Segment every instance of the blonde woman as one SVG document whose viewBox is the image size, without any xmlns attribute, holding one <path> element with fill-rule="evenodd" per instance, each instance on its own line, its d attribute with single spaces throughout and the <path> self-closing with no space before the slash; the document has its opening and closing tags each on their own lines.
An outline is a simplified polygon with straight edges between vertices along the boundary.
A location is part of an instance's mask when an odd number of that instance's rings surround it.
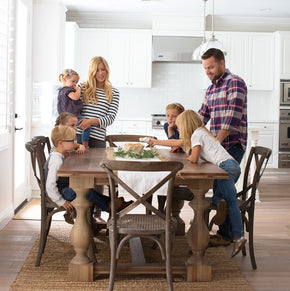
<svg viewBox="0 0 290 291">
<path fill-rule="evenodd" d="M 188 160 L 195 164 L 201 159 L 204 161 L 210 162 L 218 166 L 224 170 L 229 174 L 229 179 L 216 179 L 214 182 L 212 202 L 218 206 L 221 201 L 225 201 L 228 209 L 226 219 L 219 227 L 218 236 L 221 238 L 219 239 L 229 243 L 232 239 L 234 245 L 233 246 L 232 257 L 238 254 L 245 244 L 246 243 L 240 211 L 237 203 L 235 183 L 240 175 L 240 167 L 238 162 L 229 154 L 204 125 L 198 114 L 192 110 L 186 110 L 177 117 L 176 123 L 179 130 L 181 138 L 183 142 L 183 147 L 188 155 Z"/>
<path fill-rule="evenodd" d="M 115 88 L 114 88 L 109 80 L 110 70 L 107 62 L 103 57 L 97 56 L 90 60 L 88 71 L 87 81 L 81 85 L 81 99 L 83 103 L 82 115 L 84 118 L 80 122 L 79 128 L 77 132 L 77 139 L 80 144 L 81 138 L 81 131 L 90 128 L 89 147 L 98 148 L 104 148 L 105 144 L 106 130 L 107 126 L 111 125 L 115 119 L 119 106 L 119 91 Z"/>
<path fill-rule="evenodd" d="M 114 88 L 109 80 L 110 70 L 107 62 L 102 56 L 98 56 L 91 59 L 88 70 L 87 81 L 81 85 L 81 95 L 80 97 L 83 103 L 82 116 L 85 118 L 80 121 L 79 127 L 77 133 L 77 139 L 78 143 L 81 143 L 81 132 L 89 128 L 90 128 L 89 147 L 94 148 L 106 148 L 106 128 L 114 122 L 119 106 L 119 91 L 115 88 Z M 99 222 L 103 222 L 100 209 L 96 207 L 94 214 L 94 218 Z M 104 190 L 102 186 L 95 186 L 95 190 L 102 194 Z M 97 205 L 98 203 L 93 202 Z"/>
</svg>

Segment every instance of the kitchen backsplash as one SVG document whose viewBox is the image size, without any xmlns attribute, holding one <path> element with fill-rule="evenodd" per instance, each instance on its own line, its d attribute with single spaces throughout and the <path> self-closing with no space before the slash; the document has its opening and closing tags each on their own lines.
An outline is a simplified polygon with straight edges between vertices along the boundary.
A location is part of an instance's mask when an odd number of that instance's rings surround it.
<svg viewBox="0 0 290 291">
<path fill-rule="evenodd" d="M 174 102 L 179 102 L 187 109 L 199 110 L 200 106 L 206 90 L 208 79 L 201 64 L 183 63 L 163 63 L 159 62 L 152 64 L 152 88 L 118 88 L 120 92 L 120 105 L 117 119 L 150 119 L 152 114 L 161 114 L 165 113 L 165 108 L 167 104 Z M 248 120 L 253 122 L 258 121 L 275 121 L 277 115 L 278 105 L 274 97 L 274 91 L 256 91 L 250 90 L 248 93 Z"/>
</svg>

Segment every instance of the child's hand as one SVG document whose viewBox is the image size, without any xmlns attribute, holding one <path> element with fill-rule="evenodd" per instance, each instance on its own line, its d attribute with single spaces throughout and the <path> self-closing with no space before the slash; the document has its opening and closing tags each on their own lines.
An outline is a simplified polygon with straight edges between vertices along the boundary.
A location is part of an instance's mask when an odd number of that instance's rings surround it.
<svg viewBox="0 0 290 291">
<path fill-rule="evenodd" d="M 182 148 L 178 147 L 172 147 L 170 151 L 170 152 L 174 153 L 172 152 L 177 152 L 180 151 L 178 150 Z"/>
<path fill-rule="evenodd" d="M 85 150 L 85 146 L 81 144 L 80 144 L 78 148 L 76 149 L 76 153 L 79 154 L 84 154 Z"/>
<path fill-rule="evenodd" d="M 72 211 L 74 208 L 70 201 L 66 201 L 62 206 L 66 211 Z"/>
<path fill-rule="evenodd" d="M 75 92 L 80 94 L 81 92 L 81 88 L 77 86 L 76 86 L 73 88 L 77 91 Z"/>
<path fill-rule="evenodd" d="M 147 143 L 151 146 L 155 146 L 157 141 L 157 139 L 151 138 L 149 138 L 149 141 Z"/>
</svg>

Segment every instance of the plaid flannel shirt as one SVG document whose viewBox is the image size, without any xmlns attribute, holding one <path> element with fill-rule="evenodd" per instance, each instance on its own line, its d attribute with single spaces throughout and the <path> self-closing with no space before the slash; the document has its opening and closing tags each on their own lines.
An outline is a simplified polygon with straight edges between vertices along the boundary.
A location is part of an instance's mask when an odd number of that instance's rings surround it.
<svg viewBox="0 0 290 291">
<path fill-rule="evenodd" d="M 246 150 L 247 142 L 247 88 L 245 82 L 238 76 L 233 74 L 228 70 L 218 79 L 216 83 L 214 82 L 208 87 L 201 107 L 198 112 L 205 125 L 210 119 L 210 131 L 216 137 L 221 129 L 230 130 L 230 135 L 223 140 L 222 144 L 226 150 L 229 150 L 232 146 L 240 143 L 245 151 Z"/>
</svg>

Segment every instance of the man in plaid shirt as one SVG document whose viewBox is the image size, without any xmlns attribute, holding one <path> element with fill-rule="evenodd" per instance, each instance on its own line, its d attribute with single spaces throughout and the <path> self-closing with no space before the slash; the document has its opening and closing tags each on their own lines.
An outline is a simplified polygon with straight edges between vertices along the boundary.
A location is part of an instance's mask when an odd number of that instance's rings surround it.
<svg viewBox="0 0 290 291">
<path fill-rule="evenodd" d="M 232 74 L 229 70 L 225 68 L 225 61 L 223 52 L 218 49 L 213 48 L 206 51 L 202 57 L 203 66 L 207 75 L 212 83 L 207 90 L 201 107 L 198 112 L 205 125 L 210 119 L 210 131 L 231 155 L 240 163 L 246 150 L 247 142 L 247 88 L 245 82 L 239 76 Z"/>
<path fill-rule="evenodd" d="M 207 90 L 201 107 L 198 112 L 205 125 L 210 119 L 210 131 L 239 164 L 244 156 L 247 144 L 247 88 L 243 79 L 238 76 L 233 74 L 225 68 L 225 61 L 223 51 L 213 48 L 206 51 L 202 56 L 202 60 L 203 66 L 208 77 L 212 82 Z M 238 253 L 246 242 L 245 238 L 236 239 L 232 237 L 232 231 L 238 229 L 242 228 L 242 223 L 239 208 L 236 199 L 236 191 L 224 191 L 224 189 L 228 189 L 227 180 L 221 181 L 224 188 L 214 187 L 215 190 L 211 201 L 217 205 L 217 212 L 212 221 L 220 226 L 217 235 L 211 235 L 210 240 L 210 244 L 215 246 L 220 245 L 229 245 L 232 238 L 234 242 L 234 256 Z M 227 192 L 232 194 L 228 196 Z"/>
</svg>

